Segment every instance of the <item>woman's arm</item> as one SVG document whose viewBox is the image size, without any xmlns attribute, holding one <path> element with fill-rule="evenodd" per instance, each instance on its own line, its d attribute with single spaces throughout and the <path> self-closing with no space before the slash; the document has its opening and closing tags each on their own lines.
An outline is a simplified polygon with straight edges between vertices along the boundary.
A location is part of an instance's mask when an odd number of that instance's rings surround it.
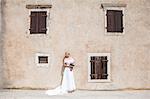
<svg viewBox="0 0 150 99">
<path fill-rule="evenodd" d="M 65 63 L 62 65 L 65 67 L 71 67 L 69 66 Z"/>
<path fill-rule="evenodd" d="M 68 64 L 64 62 L 65 58 L 63 58 L 63 67 L 70 67 L 67 65 Z"/>
</svg>

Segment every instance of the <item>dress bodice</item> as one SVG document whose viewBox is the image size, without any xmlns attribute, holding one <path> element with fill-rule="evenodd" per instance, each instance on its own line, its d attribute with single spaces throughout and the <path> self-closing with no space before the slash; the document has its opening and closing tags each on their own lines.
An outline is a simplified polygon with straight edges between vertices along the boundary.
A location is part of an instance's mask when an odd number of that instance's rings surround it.
<svg viewBox="0 0 150 99">
<path fill-rule="evenodd" d="M 67 64 L 68 67 L 71 63 L 72 64 L 76 61 L 71 57 L 67 58 L 66 58 L 63 60 L 65 61 L 63 62 Z"/>
</svg>

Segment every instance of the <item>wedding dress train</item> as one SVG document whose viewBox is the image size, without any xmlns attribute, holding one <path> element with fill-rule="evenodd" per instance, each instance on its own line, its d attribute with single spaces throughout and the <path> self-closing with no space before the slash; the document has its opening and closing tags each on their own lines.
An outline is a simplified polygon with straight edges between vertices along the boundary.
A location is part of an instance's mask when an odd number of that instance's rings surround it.
<svg viewBox="0 0 150 99">
<path fill-rule="evenodd" d="M 46 93 L 48 95 L 60 95 L 67 94 L 69 90 L 70 91 L 77 89 L 75 87 L 74 77 L 73 74 L 73 70 L 71 71 L 69 67 L 65 67 L 63 74 L 62 82 L 61 85 L 56 88 L 51 90 L 47 90 Z M 71 61 L 67 61 L 69 64 L 73 62 Z"/>
</svg>

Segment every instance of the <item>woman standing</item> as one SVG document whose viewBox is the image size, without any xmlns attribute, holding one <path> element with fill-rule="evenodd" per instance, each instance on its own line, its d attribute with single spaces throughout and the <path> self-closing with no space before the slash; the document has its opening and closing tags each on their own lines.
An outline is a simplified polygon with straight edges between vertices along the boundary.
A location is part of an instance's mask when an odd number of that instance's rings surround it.
<svg viewBox="0 0 150 99">
<path fill-rule="evenodd" d="M 65 57 L 63 59 L 63 74 L 61 84 L 60 86 L 52 90 L 50 90 L 46 91 L 46 94 L 51 95 L 60 95 L 68 93 L 75 91 L 76 87 L 75 88 L 75 83 L 73 73 L 73 69 L 75 61 L 70 55 L 70 53 L 66 52 L 65 53 Z"/>
</svg>

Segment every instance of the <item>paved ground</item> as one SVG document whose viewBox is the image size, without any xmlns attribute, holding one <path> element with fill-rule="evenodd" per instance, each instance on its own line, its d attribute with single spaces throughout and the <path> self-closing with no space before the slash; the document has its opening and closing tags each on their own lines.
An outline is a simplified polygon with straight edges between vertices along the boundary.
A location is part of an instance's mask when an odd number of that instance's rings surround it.
<svg viewBox="0 0 150 99">
<path fill-rule="evenodd" d="M 73 93 L 65 95 L 53 96 L 51 96 L 45 95 L 45 90 L 0 90 L 0 99 L 150 99 L 150 90 L 140 90 L 124 91 L 83 91 L 79 90 Z"/>
</svg>

